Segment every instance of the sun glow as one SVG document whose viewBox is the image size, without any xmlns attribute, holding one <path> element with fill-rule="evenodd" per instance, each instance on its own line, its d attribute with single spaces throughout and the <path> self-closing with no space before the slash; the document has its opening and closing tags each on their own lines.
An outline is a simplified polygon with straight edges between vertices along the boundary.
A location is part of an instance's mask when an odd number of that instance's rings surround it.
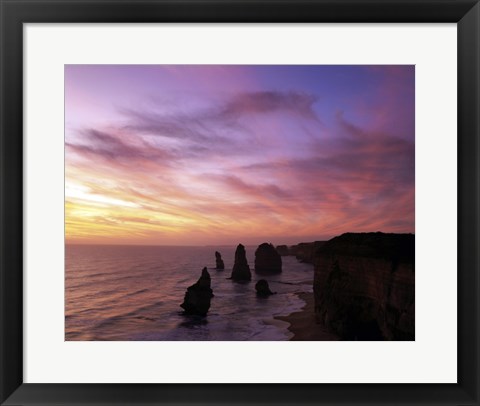
<svg viewBox="0 0 480 406">
<path fill-rule="evenodd" d="M 66 85 L 66 156 L 65 217 L 67 242 L 184 245 L 249 242 L 295 243 L 304 240 L 324 239 L 348 231 L 414 232 L 414 66 L 287 66 L 225 66 L 215 81 L 216 66 L 161 66 L 145 68 L 141 66 L 68 65 L 65 69 Z M 78 103 L 77 96 L 86 92 L 97 101 L 95 105 Z M 109 125 L 91 127 L 100 121 Z"/>
</svg>

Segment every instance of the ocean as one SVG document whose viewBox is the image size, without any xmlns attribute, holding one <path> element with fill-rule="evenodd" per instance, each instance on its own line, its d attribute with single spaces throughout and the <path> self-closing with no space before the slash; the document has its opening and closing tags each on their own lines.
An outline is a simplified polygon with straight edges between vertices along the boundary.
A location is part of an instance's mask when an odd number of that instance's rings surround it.
<svg viewBox="0 0 480 406">
<path fill-rule="evenodd" d="M 112 340 L 126 341 L 137 340 L 162 341 L 242 341 L 246 340 L 263 341 L 289 340 L 292 335 L 287 329 L 288 323 L 274 319 L 274 316 L 285 316 L 302 308 L 306 304 L 295 293 L 312 291 L 313 265 L 299 262 L 294 256 L 282 257 L 283 271 L 280 275 L 268 276 L 256 275 L 254 271 L 254 254 L 256 247 L 246 246 L 247 257 L 252 273 L 252 281 L 247 283 L 236 283 L 229 279 L 234 260 L 235 246 L 199 247 L 77 245 L 66 245 L 65 294 L 65 339 L 85 341 Z M 187 287 L 198 281 L 204 266 L 208 267 L 214 296 L 206 318 L 183 315 L 181 306 Z M 257 298 L 254 285 L 258 279 L 267 279 L 271 290 L 278 293 L 267 298 Z M 215 250 L 220 251 L 226 270 L 220 271 L 215 269 Z"/>
</svg>

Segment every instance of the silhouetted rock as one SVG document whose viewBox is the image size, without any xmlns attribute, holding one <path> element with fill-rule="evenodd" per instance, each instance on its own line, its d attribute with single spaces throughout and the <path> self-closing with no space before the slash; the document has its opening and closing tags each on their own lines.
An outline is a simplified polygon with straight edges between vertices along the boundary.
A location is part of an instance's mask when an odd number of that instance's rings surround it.
<svg viewBox="0 0 480 406">
<path fill-rule="evenodd" d="M 245 247 L 241 243 L 237 247 L 235 254 L 235 260 L 231 276 L 231 279 L 238 281 L 251 281 L 251 274 L 249 266 L 246 257 Z"/>
<path fill-rule="evenodd" d="M 314 262 L 315 254 L 319 248 L 325 244 L 325 241 L 317 241 L 313 242 L 306 242 L 291 246 L 289 249 L 289 255 L 294 255 L 300 262 L 309 263 L 313 264 Z"/>
<path fill-rule="evenodd" d="M 315 298 L 315 311 L 317 320 L 346 340 L 415 340 L 415 234 L 347 233 L 330 240 L 317 250 L 315 261 L 314 290 Z"/>
<path fill-rule="evenodd" d="M 289 253 L 289 249 L 287 245 L 278 245 L 276 248 L 276 250 L 279 254 L 281 256 L 286 256 L 290 255 Z"/>
<path fill-rule="evenodd" d="M 255 252 L 255 272 L 259 274 L 276 274 L 282 272 L 282 261 L 281 257 L 272 244 L 266 243 L 262 243 Z"/>
<path fill-rule="evenodd" d="M 216 262 L 216 269 L 220 270 L 224 270 L 225 266 L 224 267 L 224 263 L 221 257 L 221 254 L 217 251 L 215 252 Z"/>
<path fill-rule="evenodd" d="M 202 271 L 202 275 L 196 283 L 187 288 L 187 291 L 184 298 L 184 302 L 180 306 L 185 310 L 185 314 L 205 316 L 210 308 L 210 301 L 213 296 L 213 292 L 211 288 L 211 279 L 206 267 Z"/>
<path fill-rule="evenodd" d="M 265 279 L 261 279 L 256 283 L 255 287 L 257 295 L 258 296 L 262 297 L 266 297 L 271 295 L 275 293 L 270 290 L 268 283 Z"/>
</svg>

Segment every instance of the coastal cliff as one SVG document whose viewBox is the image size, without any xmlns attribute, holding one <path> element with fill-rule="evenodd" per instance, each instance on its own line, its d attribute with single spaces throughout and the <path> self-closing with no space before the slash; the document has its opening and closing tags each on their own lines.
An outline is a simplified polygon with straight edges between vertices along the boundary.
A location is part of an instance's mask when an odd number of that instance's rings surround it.
<svg viewBox="0 0 480 406">
<path fill-rule="evenodd" d="M 299 261 L 307 263 L 314 263 L 315 255 L 316 251 L 326 242 L 324 241 L 317 241 L 313 242 L 303 242 L 289 247 L 285 245 L 280 245 L 276 247 L 277 252 L 282 256 L 295 256 Z"/>
<path fill-rule="evenodd" d="M 346 340 L 415 340 L 415 236 L 411 234 L 359 233 L 347 233 L 328 241 L 316 250 L 314 261 L 315 268 L 314 277 L 315 313 L 318 322 L 323 324 L 330 330 Z"/>
</svg>

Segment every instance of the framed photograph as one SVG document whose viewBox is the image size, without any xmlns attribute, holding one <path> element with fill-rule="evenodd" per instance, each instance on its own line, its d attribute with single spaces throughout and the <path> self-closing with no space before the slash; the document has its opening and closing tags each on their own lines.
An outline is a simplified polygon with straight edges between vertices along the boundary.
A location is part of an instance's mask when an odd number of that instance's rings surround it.
<svg viewBox="0 0 480 406">
<path fill-rule="evenodd" d="M 0 404 L 287 404 L 431 403 L 474 405 L 479 404 L 478 297 L 479 55 L 480 7 L 477 1 L 375 2 L 186 1 L 66 1 L 62 2 L 1 0 L 1 309 Z"/>
</svg>

